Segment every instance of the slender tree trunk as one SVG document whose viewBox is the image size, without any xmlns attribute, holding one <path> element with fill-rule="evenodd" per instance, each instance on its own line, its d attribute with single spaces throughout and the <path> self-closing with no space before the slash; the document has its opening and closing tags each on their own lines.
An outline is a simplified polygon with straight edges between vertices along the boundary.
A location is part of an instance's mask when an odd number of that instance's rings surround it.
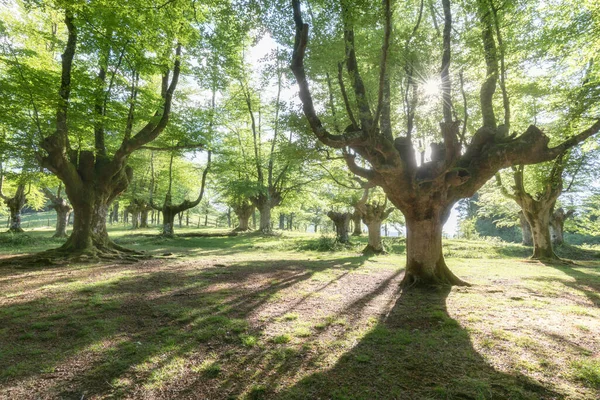
<svg viewBox="0 0 600 400">
<path fill-rule="evenodd" d="M 406 249 L 407 253 L 406 270 L 402 285 L 404 287 L 409 287 L 415 285 L 436 285 L 441 284 L 462 285 L 466 284 L 455 276 L 446 265 L 442 251 L 442 229 L 444 221 L 439 210 L 431 210 L 431 212 L 419 212 L 418 215 L 405 214 L 407 233 L 407 245 Z M 422 216 L 430 217 L 424 219 Z"/>
<path fill-rule="evenodd" d="M 361 223 L 362 218 L 362 214 L 360 211 L 356 210 L 355 211 L 352 215 L 353 229 L 352 237 L 353 236 L 358 236 L 362 235 L 362 221 Z"/>
<path fill-rule="evenodd" d="M 519 211 L 519 220 L 522 232 L 522 244 L 526 246 L 533 246 L 533 238 L 531 230 L 529 223 L 524 215 L 523 211 Z"/>
<path fill-rule="evenodd" d="M 227 222 L 228 228 L 231 228 L 232 223 L 231 220 L 231 207 L 228 207 L 227 214 Z"/>
<path fill-rule="evenodd" d="M 205 213 L 204 224 L 205 227 L 208 226 L 208 213 Z"/>
<path fill-rule="evenodd" d="M 288 216 L 288 230 L 292 231 L 293 229 L 293 225 L 294 213 L 290 213 Z"/>
<path fill-rule="evenodd" d="M 190 227 L 189 226 L 190 221 L 189 210 L 186 210 L 186 227 Z"/>
<path fill-rule="evenodd" d="M 177 214 L 179 223 L 179 228 L 182 228 L 182 222 L 183 214 L 184 213 L 180 212 Z"/>
<path fill-rule="evenodd" d="M 285 228 L 285 215 L 282 213 L 280 213 L 279 218 L 279 228 L 280 230 L 284 230 Z"/>
</svg>

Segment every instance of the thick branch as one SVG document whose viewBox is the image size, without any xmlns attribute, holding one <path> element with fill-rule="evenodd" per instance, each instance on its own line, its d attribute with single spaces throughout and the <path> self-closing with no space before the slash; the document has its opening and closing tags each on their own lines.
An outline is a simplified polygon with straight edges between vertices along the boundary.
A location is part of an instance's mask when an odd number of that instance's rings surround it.
<svg viewBox="0 0 600 400">
<path fill-rule="evenodd" d="M 300 0 L 292 0 L 296 29 L 294 49 L 292 56 L 291 68 L 299 87 L 299 96 L 303 106 L 303 111 L 313 132 L 322 143 L 335 148 L 340 148 L 361 143 L 364 141 L 362 132 L 358 131 L 351 132 L 340 135 L 332 135 L 324 128 L 321 121 L 318 117 L 315 110 L 304 68 L 304 58 L 308 37 L 309 26 L 303 22 L 300 8 Z"/>
</svg>

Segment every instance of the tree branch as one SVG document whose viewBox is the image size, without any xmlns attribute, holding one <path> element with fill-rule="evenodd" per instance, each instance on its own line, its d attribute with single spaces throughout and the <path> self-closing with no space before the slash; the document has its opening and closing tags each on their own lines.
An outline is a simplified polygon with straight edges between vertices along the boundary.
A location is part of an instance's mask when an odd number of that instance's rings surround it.
<svg viewBox="0 0 600 400">
<path fill-rule="evenodd" d="M 330 134 L 323 126 L 315 111 L 312 96 L 309 89 L 304 67 L 304 59 L 308 36 L 309 26 L 303 22 L 301 14 L 300 0 L 292 0 L 293 9 L 296 28 L 294 48 L 292 56 L 291 68 L 299 87 L 299 96 L 303 106 L 303 111 L 313 132 L 322 143 L 335 148 L 342 148 L 348 146 L 362 143 L 364 140 L 362 132 L 358 131 L 337 135 Z"/>
</svg>

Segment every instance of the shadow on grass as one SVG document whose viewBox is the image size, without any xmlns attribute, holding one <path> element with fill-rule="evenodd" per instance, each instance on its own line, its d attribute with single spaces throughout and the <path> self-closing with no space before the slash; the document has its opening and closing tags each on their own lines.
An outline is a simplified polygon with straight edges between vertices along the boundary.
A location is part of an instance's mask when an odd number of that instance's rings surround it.
<svg viewBox="0 0 600 400">
<path fill-rule="evenodd" d="M 324 398 L 337 399 L 512 399 L 555 399 L 565 397 L 519 374 L 508 374 L 497 371 L 486 362 L 472 346 L 468 332 L 449 316 L 446 307 L 446 300 L 449 290 L 444 288 L 434 292 L 416 289 L 400 294 L 388 315 L 380 321 L 349 351 L 345 353 L 331 369 L 313 374 L 273 397 L 288 399 Z"/>
<path fill-rule="evenodd" d="M 215 350 L 225 354 L 229 351 L 248 353 L 247 361 L 253 363 L 252 353 L 245 350 L 247 337 L 261 337 L 263 326 L 249 324 L 248 316 L 274 298 L 281 292 L 311 278 L 315 273 L 337 269 L 341 274 L 360 267 L 365 260 L 359 256 L 329 261 L 305 261 L 275 260 L 267 262 L 247 262 L 226 266 L 181 270 L 164 269 L 145 271 L 142 266 L 118 275 L 119 265 L 99 269 L 96 274 L 115 272 L 107 279 L 83 283 L 72 278 L 50 278 L 43 283 L 56 286 L 42 297 L 20 300 L 18 296 L 11 303 L 0 306 L 0 336 L 0 386 L 15 385 L 14 391 L 7 393 L 10 398 L 26 398 L 33 395 L 35 388 L 23 388 L 20 394 L 17 383 L 31 377 L 40 382 L 57 382 L 43 388 L 42 397 L 78 398 L 110 393 L 118 397 L 133 390 L 128 383 L 142 384 L 150 388 L 157 387 L 177 374 L 177 365 L 183 360 L 194 363 L 200 378 L 210 373 L 210 367 L 203 364 Z M 34 269 L 24 272 L 16 270 L 14 279 L 23 278 Z M 220 392 L 217 385 L 213 384 L 205 390 Z M 68 268 L 61 268 L 54 273 L 67 273 Z"/>
</svg>

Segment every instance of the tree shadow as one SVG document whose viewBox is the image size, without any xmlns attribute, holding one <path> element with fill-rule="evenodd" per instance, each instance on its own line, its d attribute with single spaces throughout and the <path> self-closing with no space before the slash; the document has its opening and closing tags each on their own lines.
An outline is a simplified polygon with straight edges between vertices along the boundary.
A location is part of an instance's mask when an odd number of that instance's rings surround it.
<svg viewBox="0 0 600 400">
<path fill-rule="evenodd" d="M 520 374 L 508 374 L 496 370 L 473 348 L 468 332 L 449 316 L 446 307 L 446 298 L 451 290 L 445 288 L 435 290 L 413 289 L 401 293 L 387 316 L 383 318 L 349 351 L 342 356 L 332 368 L 311 375 L 274 397 L 295 399 L 318 398 L 359 399 L 459 399 L 513 399 L 554 399 L 565 397 Z"/>
<path fill-rule="evenodd" d="M 265 328 L 248 317 L 282 292 L 311 278 L 316 273 L 333 270 L 343 274 L 360 267 L 364 260 L 358 256 L 343 259 L 318 261 L 275 260 L 237 263 L 179 270 L 176 265 L 146 265 L 93 267 L 70 271 L 76 274 L 70 277 L 44 275 L 42 286 L 55 286 L 48 293 L 26 294 L 0 306 L 1 332 L 0 351 L 0 387 L 10 388 L 6 395 L 11 398 L 25 398 L 38 395 L 69 399 L 94 396 L 110 393 L 116 396 L 131 394 L 131 382 L 152 387 L 167 379 L 182 359 L 197 361 L 198 377 L 205 377 L 202 363 L 212 357 L 213 352 L 242 351 L 249 361 L 255 349 L 245 350 L 242 341 L 249 336 L 259 337 Z M 40 270 L 32 268 L 4 273 L 7 279 L 23 279 L 29 272 Z M 89 273 L 110 275 L 105 280 L 87 282 Z M 124 267 L 127 274 L 118 274 Z M 23 387 L 18 382 L 30 382 Z M 218 386 L 211 385 L 207 393 Z M 41 386 L 31 382 L 45 382 Z"/>
</svg>

